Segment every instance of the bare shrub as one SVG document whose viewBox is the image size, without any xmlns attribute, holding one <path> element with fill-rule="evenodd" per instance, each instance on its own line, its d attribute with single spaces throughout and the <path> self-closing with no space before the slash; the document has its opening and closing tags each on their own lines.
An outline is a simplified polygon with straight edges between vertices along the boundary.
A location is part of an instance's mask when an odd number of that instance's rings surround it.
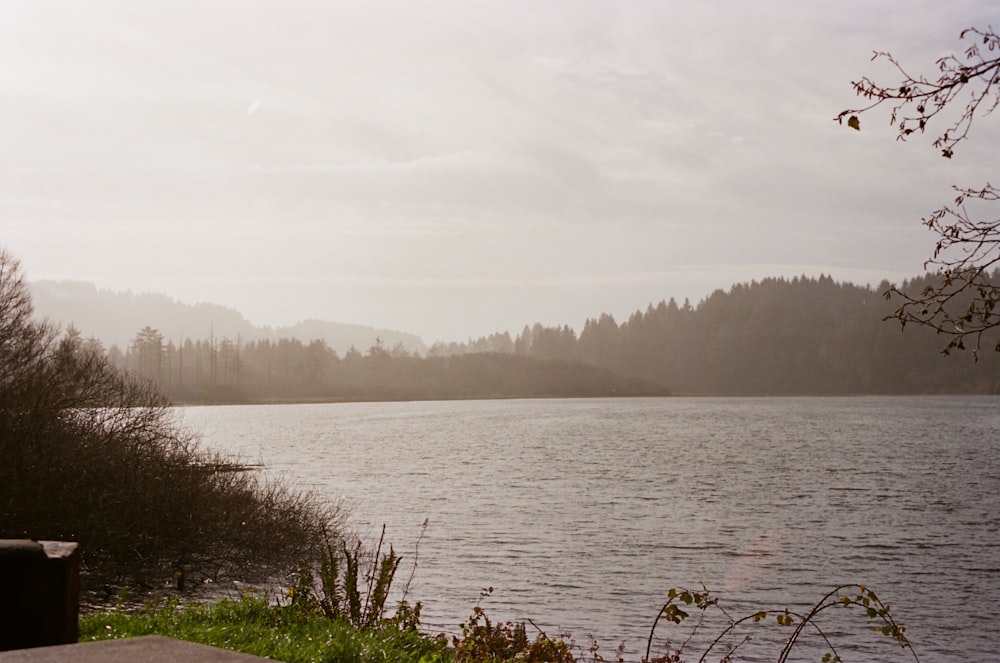
<svg viewBox="0 0 1000 663">
<path fill-rule="evenodd" d="M 234 577 L 250 581 L 286 572 L 303 560 L 318 561 L 323 543 L 341 523 L 338 508 L 221 456 L 198 449 L 198 439 L 177 426 L 165 400 L 149 384 L 119 372 L 74 333 L 61 334 L 51 325 L 33 320 L 31 303 L 18 262 L 5 251 L 0 252 L 0 537 L 77 540 L 81 545 L 85 585 L 132 584 L 155 586 L 169 581 L 182 590 L 190 579 Z"/>
</svg>

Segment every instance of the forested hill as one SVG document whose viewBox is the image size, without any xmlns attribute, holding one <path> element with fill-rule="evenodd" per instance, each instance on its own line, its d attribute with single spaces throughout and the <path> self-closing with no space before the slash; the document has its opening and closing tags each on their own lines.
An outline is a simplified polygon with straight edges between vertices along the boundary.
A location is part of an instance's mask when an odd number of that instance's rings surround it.
<svg viewBox="0 0 1000 663">
<path fill-rule="evenodd" d="M 942 356 L 947 339 L 929 330 L 882 320 L 899 305 L 882 297 L 888 282 L 874 288 L 836 282 L 829 278 L 767 279 L 717 291 L 694 306 L 664 300 L 620 323 L 605 313 L 587 321 L 579 333 L 569 327 L 526 326 L 515 338 L 505 331 L 465 343 L 437 344 L 423 352 L 378 336 L 373 343 L 338 351 L 327 342 L 320 330 L 307 341 L 293 336 L 253 340 L 239 331 L 233 336 L 219 333 L 171 338 L 147 322 L 141 329 L 133 325 L 128 345 L 103 348 L 97 338 L 87 342 L 107 354 L 113 366 L 151 378 L 169 397 L 180 402 L 247 402 L 297 400 L 357 400 L 636 395 L 768 395 L 958 393 L 1000 393 L 1000 354 L 993 352 L 997 338 L 985 339 L 978 363 L 965 353 Z M 932 277 L 922 277 L 902 284 L 902 289 L 919 293 Z M 85 338 L 91 332 L 71 319 Z"/>
<path fill-rule="evenodd" d="M 625 375 L 667 385 L 674 394 L 817 394 L 1000 393 L 1000 357 L 993 350 L 996 340 L 986 341 L 977 363 L 966 352 L 943 356 L 940 352 L 948 340 L 928 329 L 911 326 L 902 331 L 897 321 L 881 321 L 899 305 L 882 297 L 888 283 L 872 288 L 836 282 L 830 277 L 775 278 L 733 286 L 729 291 L 718 290 L 695 307 L 670 300 L 635 313 L 621 324 L 606 314 L 587 321 L 579 335 L 568 327 L 527 327 L 515 338 L 500 334 L 461 345 L 433 346 L 430 352 L 441 354 L 489 350 L 509 351 L 541 358 L 575 359 Z M 918 293 L 928 282 L 929 275 L 902 284 L 905 290 Z"/>
</svg>

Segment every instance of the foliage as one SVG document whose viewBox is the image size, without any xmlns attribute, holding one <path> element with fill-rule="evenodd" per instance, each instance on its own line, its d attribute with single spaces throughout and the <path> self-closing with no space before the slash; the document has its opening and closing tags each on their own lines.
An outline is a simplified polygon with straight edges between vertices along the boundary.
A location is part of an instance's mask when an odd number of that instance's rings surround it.
<svg viewBox="0 0 1000 663">
<path fill-rule="evenodd" d="M 759 610 L 739 618 L 733 618 L 705 588 L 700 591 L 681 588 L 670 588 L 667 593 L 667 600 L 657 615 L 651 628 L 643 661 L 647 663 L 675 663 L 681 661 L 684 650 L 705 621 L 699 620 L 682 644 L 660 656 L 651 659 L 651 651 L 654 634 L 661 618 L 672 624 L 680 624 L 690 617 L 690 610 L 697 610 L 703 617 L 706 611 L 713 609 L 725 617 L 727 625 L 706 647 L 698 660 L 702 662 L 741 626 L 767 622 L 770 615 L 778 626 L 792 629 L 776 659 L 777 663 L 786 663 L 806 629 L 815 632 L 829 650 L 822 658 L 823 663 L 838 662 L 842 660 L 835 646 L 817 619 L 821 613 L 834 608 L 860 608 L 865 616 L 876 623 L 875 631 L 894 640 L 899 646 L 907 650 L 915 661 L 919 661 L 905 635 L 905 627 L 896 622 L 890 612 L 890 606 L 882 602 L 871 589 L 861 583 L 838 586 L 829 592 L 805 614 L 784 609 L 772 610 Z M 750 641 L 751 636 L 747 635 L 726 645 L 720 660 L 731 661 L 740 647 Z"/>
<path fill-rule="evenodd" d="M 480 591 L 480 601 L 474 606 L 472 614 L 466 622 L 461 625 L 461 635 L 452 638 L 456 661 L 461 662 L 484 661 L 523 661 L 527 663 L 572 663 L 577 660 L 574 656 L 570 645 L 561 638 L 551 639 L 539 629 L 539 635 L 532 641 L 528 640 L 524 623 L 505 622 L 496 624 L 489 618 L 481 604 L 482 599 L 492 594 L 494 588 L 490 587 Z"/>
<path fill-rule="evenodd" d="M 935 62 L 940 75 L 933 81 L 923 75 L 913 76 L 888 52 L 875 52 L 871 60 L 883 59 L 889 62 L 902 77 L 901 83 L 890 86 L 884 86 L 866 77 L 852 83 L 855 93 L 872 102 L 866 107 L 841 111 L 835 119 L 841 123 L 846 116 L 849 127 L 860 130 L 860 122 L 858 115 L 886 103 L 891 104 L 890 124 L 898 127 L 897 140 L 905 140 L 915 132 L 924 133 L 929 123 L 959 99 L 961 93 L 968 88 L 971 93 L 964 109 L 956 120 L 934 140 L 933 146 L 942 150 L 942 157 L 951 158 L 957 144 L 967 139 L 973 122 L 977 115 L 987 115 L 1000 104 L 1000 56 L 987 58 L 982 55 L 984 49 L 990 53 L 1000 50 L 1000 38 L 992 28 L 982 29 L 973 27 L 961 31 L 959 39 L 969 38 L 972 43 L 961 55 L 946 55 Z"/>
<path fill-rule="evenodd" d="M 436 663 L 451 660 L 451 653 L 445 641 L 387 623 L 376 629 L 358 630 L 343 620 L 331 620 L 316 611 L 304 609 L 299 605 L 275 606 L 262 597 L 244 595 L 237 599 L 225 599 L 209 605 L 193 604 L 182 607 L 174 601 L 149 605 L 138 611 L 113 610 L 83 614 L 80 620 L 80 642 L 157 634 L 283 661 L 309 663 L 319 662 L 352 661 L 359 663 L 390 661 L 418 663 Z"/>
<path fill-rule="evenodd" d="M 319 568 L 314 570 L 309 564 L 302 564 L 292 576 L 292 582 L 287 592 L 291 605 L 303 610 L 316 612 L 332 620 L 342 620 L 359 629 L 366 629 L 381 626 L 385 620 L 385 607 L 394 578 L 402 558 L 396 554 L 391 544 L 388 553 L 382 553 L 385 529 L 383 525 L 383 533 L 378 546 L 367 565 L 360 540 L 352 546 L 342 539 L 339 546 L 328 541 L 322 553 Z M 404 628 L 415 629 L 419 625 L 420 603 L 410 607 L 403 599 L 400 603 L 394 623 Z"/>
<path fill-rule="evenodd" d="M 1000 325 L 1000 289 L 997 285 L 1000 262 L 1000 220 L 973 220 L 965 205 L 967 200 L 975 199 L 985 202 L 997 202 L 1000 198 L 1000 189 L 987 185 L 979 190 L 956 188 L 955 207 L 945 206 L 924 219 L 924 224 L 939 236 L 932 257 L 924 264 L 937 272 L 939 280 L 917 293 L 910 293 L 896 287 L 889 288 L 886 297 L 898 296 L 904 301 L 903 305 L 889 316 L 905 327 L 908 322 L 933 329 L 949 338 L 942 352 L 947 355 L 953 350 L 966 350 L 966 338 L 971 338 L 972 355 L 977 360 L 985 341 L 988 348 L 989 332 Z M 994 351 L 1000 352 L 1000 339 L 993 343 Z"/>
<path fill-rule="evenodd" d="M 932 257 L 924 265 L 940 275 L 940 281 L 917 293 L 908 293 L 897 287 L 888 288 L 886 297 L 899 296 L 903 302 L 888 318 L 897 319 L 903 327 L 908 323 L 929 327 L 949 337 L 943 353 L 970 348 L 976 360 L 986 332 L 1000 326 L 1000 293 L 992 270 L 1000 263 L 1000 219 L 976 218 L 968 204 L 975 201 L 977 210 L 1000 200 L 1000 190 L 988 183 L 981 187 L 955 187 L 957 194 L 953 206 L 943 206 L 922 221 L 938 238 Z M 1000 37 L 992 28 L 982 29 L 973 27 L 962 31 L 959 37 L 971 42 L 961 55 L 946 55 L 937 60 L 938 77 L 913 76 L 888 52 L 875 52 L 873 59 L 887 60 L 903 79 L 897 84 L 885 86 L 866 77 L 852 83 L 855 93 L 872 103 L 863 108 L 843 110 L 834 119 L 860 131 L 859 115 L 885 104 L 891 105 L 890 124 L 897 127 L 897 140 L 905 140 L 915 133 L 923 134 L 932 122 L 946 116 L 966 99 L 965 106 L 932 141 L 932 145 L 946 158 L 952 158 L 959 143 L 968 139 L 975 118 L 990 114 L 1000 103 Z M 1000 341 L 993 348 L 1000 353 Z"/>
<path fill-rule="evenodd" d="M 286 570 L 289 561 L 314 556 L 328 531 L 336 526 L 339 512 L 310 495 L 292 490 L 226 458 L 199 450 L 196 439 L 176 426 L 164 400 L 146 381 L 118 372 L 72 329 L 60 336 L 55 327 L 32 320 L 32 307 L 17 260 L 0 250 L 0 459 L 0 536 L 11 538 L 60 539 L 80 542 L 85 590 L 126 583 L 154 587 L 169 581 L 182 590 L 192 581 L 229 577 L 251 580 Z"/>
<path fill-rule="evenodd" d="M 533 641 L 528 638 L 524 623 L 491 621 L 481 603 L 494 589 L 484 589 L 470 616 L 450 642 L 442 635 L 432 636 L 390 617 L 362 626 L 351 622 L 345 612 L 331 618 L 314 601 L 295 598 L 284 605 L 269 603 L 266 599 L 247 595 L 206 605 L 196 604 L 181 607 L 176 600 L 148 603 L 139 611 L 112 610 L 83 614 L 80 625 L 81 641 L 85 641 L 158 634 L 285 661 L 412 661 L 422 663 L 464 662 L 573 663 L 577 661 L 604 661 L 596 641 L 584 652 L 573 640 L 562 637 L 551 638 L 529 620 L 539 634 Z M 833 589 L 804 614 L 786 609 L 760 610 L 739 618 L 733 618 L 707 590 L 671 589 L 652 626 L 643 663 L 678 663 L 686 658 L 696 632 L 705 627 L 704 614 L 711 610 L 723 616 L 725 625 L 700 651 L 693 654 L 699 662 L 718 654 L 721 661 L 733 661 L 741 646 L 750 641 L 750 634 L 734 640 L 732 636 L 743 627 L 772 625 L 790 631 L 775 659 L 779 663 L 787 662 L 807 631 L 815 634 L 828 650 L 820 660 L 828 663 L 842 660 L 828 628 L 819 623 L 820 614 L 840 608 L 853 609 L 874 624 L 874 631 L 898 644 L 915 662 L 919 660 L 906 639 L 904 626 L 896 622 L 889 607 L 864 585 L 846 585 Z M 653 635 L 662 620 L 673 626 L 686 624 L 696 611 L 700 617 L 683 643 L 652 656 Z M 620 649 L 615 660 L 622 661 Z"/>
</svg>

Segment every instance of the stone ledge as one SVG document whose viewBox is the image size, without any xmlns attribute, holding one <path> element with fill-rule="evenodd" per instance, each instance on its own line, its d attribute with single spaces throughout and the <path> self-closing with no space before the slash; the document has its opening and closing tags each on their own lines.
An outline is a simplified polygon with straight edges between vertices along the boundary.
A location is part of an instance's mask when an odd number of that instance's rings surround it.
<svg viewBox="0 0 1000 663">
<path fill-rule="evenodd" d="M 138 637 L 16 650 L 0 652 L 0 663 L 174 663 L 180 661 L 192 663 L 257 663 L 268 660 L 259 657 L 218 648 L 155 635 Z"/>
</svg>

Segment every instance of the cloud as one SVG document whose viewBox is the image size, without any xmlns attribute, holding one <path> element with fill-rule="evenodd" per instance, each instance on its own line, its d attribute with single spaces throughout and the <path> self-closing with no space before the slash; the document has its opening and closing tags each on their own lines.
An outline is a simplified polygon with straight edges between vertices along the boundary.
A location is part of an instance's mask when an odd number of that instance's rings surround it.
<svg viewBox="0 0 1000 663">
<path fill-rule="evenodd" d="M 897 143 L 885 117 L 868 117 L 860 135 L 837 127 L 831 117 L 854 102 L 849 81 L 865 73 L 893 76 L 869 61 L 872 49 L 888 49 L 927 72 L 938 54 L 956 48 L 958 29 L 996 16 L 991 1 L 962 0 L 958 3 L 869 1 L 740 3 L 723 0 L 662 3 L 445 1 L 431 5 L 399 2 L 244 2 L 14 1 L 0 32 L 0 58 L 18 65 L 0 69 L 0 125 L 11 131 L 10 149 L 0 152 L 0 218 L 10 219 L 4 239 L 36 277 L 71 274 L 126 288 L 141 280 L 150 289 L 176 288 L 227 304 L 260 307 L 228 282 L 272 290 L 293 282 L 282 316 L 297 305 L 323 317 L 410 329 L 486 333 L 487 320 L 516 326 L 542 315 L 554 322 L 636 307 L 667 296 L 693 296 L 762 274 L 760 268 L 871 276 L 917 272 L 931 247 L 918 219 L 950 197 L 950 183 L 979 183 L 991 163 L 998 129 L 985 121 L 961 158 L 945 164 L 925 142 Z M 476 292 L 504 315 L 448 314 L 457 301 L 476 302 Z"/>
</svg>

